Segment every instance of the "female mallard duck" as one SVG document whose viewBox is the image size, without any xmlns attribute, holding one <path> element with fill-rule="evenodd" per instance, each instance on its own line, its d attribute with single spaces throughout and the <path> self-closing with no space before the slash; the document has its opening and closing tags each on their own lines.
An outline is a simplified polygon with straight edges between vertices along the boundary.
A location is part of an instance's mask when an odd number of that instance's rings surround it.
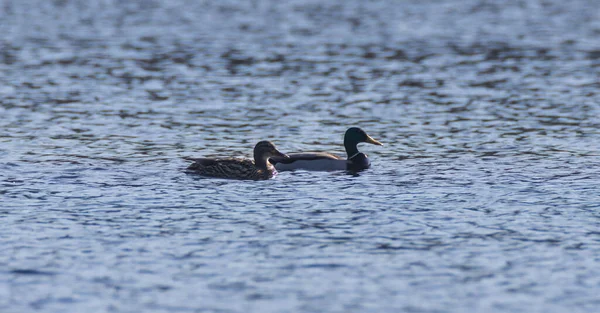
<svg viewBox="0 0 600 313">
<path fill-rule="evenodd" d="M 364 142 L 379 145 L 384 145 L 368 135 L 361 129 L 357 127 L 352 127 L 347 130 L 344 136 L 344 144 L 347 155 L 347 159 L 328 153 L 322 152 L 290 153 L 288 158 L 278 157 L 273 157 L 269 160 L 279 171 L 302 169 L 320 171 L 347 170 L 362 170 L 370 167 L 370 162 L 367 155 L 358 151 L 357 144 Z"/>
<path fill-rule="evenodd" d="M 269 158 L 274 157 L 285 160 L 288 156 L 278 151 L 273 143 L 269 141 L 259 141 L 254 148 L 254 160 L 234 158 L 201 158 L 189 159 L 196 162 L 188 166 L 188 171 L 202 175 L 220 178 L 251 180 L 264 180 L 272 178 L 277 172 L 271 163 L 269 163 Z"/>
</svg>

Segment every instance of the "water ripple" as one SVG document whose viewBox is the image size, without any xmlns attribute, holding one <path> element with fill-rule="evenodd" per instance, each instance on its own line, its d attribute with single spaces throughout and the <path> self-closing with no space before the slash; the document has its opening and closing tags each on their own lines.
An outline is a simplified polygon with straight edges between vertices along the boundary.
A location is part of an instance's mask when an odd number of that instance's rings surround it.
<svg viewBox="0 0 600 313">
<path fill-rule="evenodd" d="M 0 41 L 0 149 L 1 244 L 0 309 L 9 312 L 43 311 L 318 312 L 532 312 L 595 312 L 598 306 L 600 227 L 598 184 L 599 69 L 597 2 L 592 0 L 492 3 L 478 0 L 433 2 L 353 1 L 168 1 L 89 2 L 77 1 L 9 1 L 0 9 L 2 37 Z M 372 159 L 373 168 L 359 173 L 283 172 L 270 181 L 252 182 L 211 179 L 185 174 L 187 156 L 250 156 L 255 142 L 272 139 L 282 151 L 323 150 L 344 154 L 342 143 L 346 127 L 358 125 L 386 146 L 359 146 Z"/>
</svg>

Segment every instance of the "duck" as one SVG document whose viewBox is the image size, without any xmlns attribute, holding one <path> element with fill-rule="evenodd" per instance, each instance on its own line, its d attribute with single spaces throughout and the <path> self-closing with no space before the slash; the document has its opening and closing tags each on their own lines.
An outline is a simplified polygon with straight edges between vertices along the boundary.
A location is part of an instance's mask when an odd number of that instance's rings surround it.
<svg viewBox="0 0 600 313">
<path fill-rule="evenodd" d="M 323 152 L 318 152 L 290 153 L 287 158 L 277 156 L 271 157 L 270 161 L 278 171 L 298 170 L 299 169 L 317 171 L 328 171 L 345 170 L 358 171 L 366 169 L 370 167 L 370 162 L 366 154 L 359 152 L 357 146 L 360 143 L 368 143 L 376 145 L 383 146 L 383 144 L 369 136 L 365 131 L 358 127 L 351 127 L 345 132 L 344 139 L 344 146 L 347 154 L 347 158 L 342 157 L 331 153 Z"/>
<path fill-rule="evenodd" d="M 278 172 L 269 161 L 269 158 L 276 157 L 282 161 L 290 157 L 279 151 L 272 142 L 264 140 L 257 143 L 254 148 L 253 153 L 253 159 L 233 158 L 185 158 L 195 162 L 187 168 L 188 172 L 210 177 L 243 180 L 266 180 L 275 176 Z"/>
</svg>

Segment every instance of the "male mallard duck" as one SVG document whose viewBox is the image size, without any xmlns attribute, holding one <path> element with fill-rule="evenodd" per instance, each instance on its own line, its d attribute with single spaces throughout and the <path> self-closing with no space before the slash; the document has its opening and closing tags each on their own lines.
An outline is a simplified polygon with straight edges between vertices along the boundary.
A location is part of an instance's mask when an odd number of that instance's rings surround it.
<svg viewBox="0 0 600 313">
<path fill-rule="evenodd" d="M 371 165 L 367 155 L 358 151 L 357 144 L 363 142 L 379 145 L 384 145 L 368 135 L 361 129 L 357 127 L 352 127 L 347 130 L 344 136 L 344 144 L 347 155 L 347 159 L 329 153 L 321 152 L 294 153 L 288 154 L 289 158 L 273 157 L 270 160 L 277 170 L 293 170 L 300 169 L 320 171 L 347 170 L 360 170 L 368 168 Z"/>
<path fill-rule="evenodd" d="M 273 143 L 269 141 L 259 141 L 254 148 L 254 160 L 235 158 L 201 158 L 189 159 L 196 162 L 188 166 L 188 171 L 202 175 L 220 178 L 252 180 L 264 180 L 272 178 L 277 172 L 273 166 L 269 161 L 269 157 L 277 157 L 283 160 L 289 157 L 278 151 Z"/>
</svg>

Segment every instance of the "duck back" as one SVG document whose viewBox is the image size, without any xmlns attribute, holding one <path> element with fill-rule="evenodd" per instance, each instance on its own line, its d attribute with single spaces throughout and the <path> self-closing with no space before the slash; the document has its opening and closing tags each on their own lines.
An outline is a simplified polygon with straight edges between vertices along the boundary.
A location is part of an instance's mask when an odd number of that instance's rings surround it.
<svg viewBox="0 0 600 313">
<path fill-rule="evenodd" d="M 274 165 L 277 170 L 285 171 L 286 170 L 296 170 L 300 169 L 318 171 L 325 171 L 346 170 L 348 161 L 338 156 L 332 154 L 321 152 L 310 152 L 308 153 L 294 153 L 288 154 L 289 158 L 285 159 L 281 158 L 271 158 L 270 160 Z"/>
</svg>

